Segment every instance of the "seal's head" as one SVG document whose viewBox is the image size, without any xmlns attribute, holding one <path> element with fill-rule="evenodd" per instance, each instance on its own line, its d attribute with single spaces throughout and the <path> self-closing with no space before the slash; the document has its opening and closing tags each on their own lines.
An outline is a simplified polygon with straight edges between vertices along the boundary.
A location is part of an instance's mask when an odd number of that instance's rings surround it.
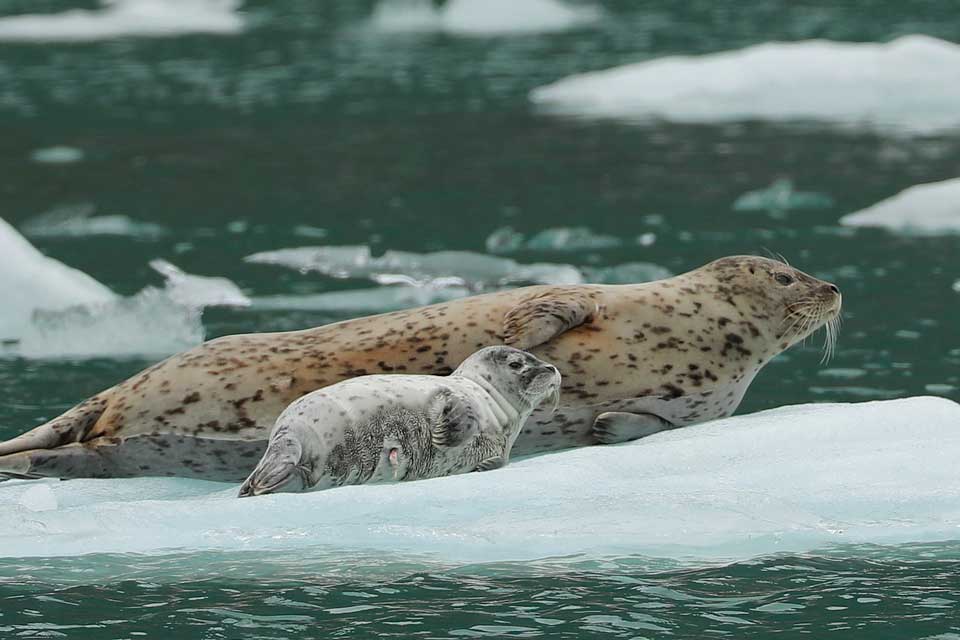
<svg viewBox="0 0 960 640">
<path fill-rule="evenodd" d="M 494 390 L 521 414 L 529 413 L 548 397 L 552 397 L 555 407 L 559 400 L 560 374 L 556 367 L 524 351 L 508 346 L 492 346 L 479 350 L 466 359 L 454 373 L 478 383 L 489 391 Z"/>
<path fill-rule="evenodd" d="M 787 349 L 822 327 L 826 327 L 825 359 L 831 356 L 835 345 L 840 319 L 842 297 L 836 285 L 813 277 L 781 261 L 757 256 L 734 256 L 718 259 L 697 270 L 708 272 L 716 282 L 716 295 L 737 307 L 748 320 L 754 320 L 757 327 L 764 328 L 775 341 L 777 352 Z"/>
</svg>

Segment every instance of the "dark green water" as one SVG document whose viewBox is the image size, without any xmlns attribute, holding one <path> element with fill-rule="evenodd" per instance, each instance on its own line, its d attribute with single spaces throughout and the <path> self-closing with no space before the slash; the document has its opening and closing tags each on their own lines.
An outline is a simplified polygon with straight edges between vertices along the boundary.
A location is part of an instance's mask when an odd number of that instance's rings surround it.
<svg viewBox="0 0 960 640">
<path fill-rule="evenodd" d="M 608 267 L 629 261 L 655 262 L 677 274 L 725 254 L 779 252 L 799 267 L 837 283 L 845 294 L 845 323 L 836 358 L 822 366 L 817 343 L 793 350 L 761 372 L 741 407 L 741 413 L 799 402 L 877 399 L 932 393 L 960 400 L 960 297 L 950 287 L 960 276 L 960 237 L 901 237 L 884 231 L 841 229 L 837 219 L 918 183 L 954 178 L 960 171 L 960 133 L 910 136 L 807 124 L 629 125 L 547 117 L 530 109 L 527 91 L 568 74 L 669 54 L 719 51 L 770 40 L 834 39 L 877 42 L 912 32 L 958 40 L 960 21 L 953 7 L 943 2 L 605 2 L 606 17 L 595 25 L 555 34 L 469 38 L 443 34 L 381 35 L 367 26 L 374 2 L 246 2 L 244 33 L 75 43 L 0 43 L 0 216 L 16 226 L 54 207 L 91 202 L 99 214 L 120 214 L 165 226 L 168 235 L 152 240 L 99 237 L 34 240 L 40 249 L 127 295 L 159 280 L 146 261 L 161 256 L 194 273 L 228 276 L 252 296 L 312 293 L 369 286 L 241 262 L 251 252 L 312 244 L 368 244 L 376 251 L 484 250 L 485 238 L 505 224 L 524 232 L 577 224 L 627 239 L 654 232 L 654 244 L 580 253 L 518 253 L 515 259 Z M 358 559 L 355 572 L 327 559 L 203 555 L 0 560 L 0 635 L 6 637 L 130 638 L 447 637 L 754 637 L 838 634 L 858 638 L 960 638 L 960 573 L 955 542 L 937 546 L 834 550 L 828 554 L 761 559 L 725 566 L 671 568 L 629 558 L 552 568 L 521 564 L 478 567 L 388 566 Z M 0 437 L 10 437 L 152 363 L 152 359 L 39 360 L 0 358 Z M 833 198 L 834 206 L 777 217 L 731 210 L 735 198 L 783 177 Z M 203 316 L 206 335 L 307 327 L 343 318 L 344 313 L 212 309 Z M 84 160 L 69 165 L 30 162 L 32 151 L 56 144 L 83 149 Z M 93 3 L 0 1 L 0 14 L 54 11 Z M 322 241 L 296 235 L 298 224 L 328 230 Z"/>
</svg>

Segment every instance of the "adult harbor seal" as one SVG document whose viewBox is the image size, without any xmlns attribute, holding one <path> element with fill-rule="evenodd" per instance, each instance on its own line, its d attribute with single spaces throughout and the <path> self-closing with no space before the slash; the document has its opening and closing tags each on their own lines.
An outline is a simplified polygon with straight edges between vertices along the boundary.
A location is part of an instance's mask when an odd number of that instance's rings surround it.
<svg viewBox="0 0 960 640">
<path fill-rule="evenodd" d="M 634 285 L 534 286 L 470 297 L 436 305 L 349 320 L 302 331 L 226 336 L 172 357 L 88 399 L 49 422 L 0 445 L 0 472 L 30 477 L 103 477 L 173 475 L 242 482 L 262 455 L 272 425 L 286 406 L 309 392 L 352 377 L 376 373 L 449 373 L 473 352 L 483 347 L 505 343 L 526 350 L 558 367 L 563 377 L 560 406 L 554 415 L 535 409 L 517 440 L 513 455 L 600 443 L 619 442 L 732 414 L 757 372 L 776 355 L 826 324 L 832 340 L 842 300 L 838 288 L 773 259 L 748 256 L 725 257 L 674 278 Z"/>
<path fill-rule="evenodd" d="M 450 376 L 404 375 L 367 375 L 347 380 L 310 393 L 294 402 L 279 416 L 263 458 L 241 487 L 239 497 L 286 491 L 318 490 L 354 484 L 415 480 L 498 468 L 508 463 L 511 448 L 522 426 L 533 410 L 551 394 L 559 401 L 560 375 L 556 368 L 523 351 L 504 346 L 485 348 L 468 357 Z"/>
</svg>

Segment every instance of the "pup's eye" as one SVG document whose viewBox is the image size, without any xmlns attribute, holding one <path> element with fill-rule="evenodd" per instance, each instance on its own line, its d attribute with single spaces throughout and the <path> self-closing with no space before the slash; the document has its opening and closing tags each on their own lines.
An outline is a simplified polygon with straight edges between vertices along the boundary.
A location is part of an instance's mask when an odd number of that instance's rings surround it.
<svg viewBox="0 0 960 640">
<path fill-rule="evenodd" d="M 780 284 L 784 286 L 790 285 L 794 280 L 790 275 L 783 273 L 777 273 L 774 277 L 776 281 Z"/>
<path fill-rule="evenodd" d="M 512 361 L 508 364 L 509 368 L 516 370 L 522 369 L 523 365 L 521 362 L 515 360 L 513 361 Z"/>
</svg>

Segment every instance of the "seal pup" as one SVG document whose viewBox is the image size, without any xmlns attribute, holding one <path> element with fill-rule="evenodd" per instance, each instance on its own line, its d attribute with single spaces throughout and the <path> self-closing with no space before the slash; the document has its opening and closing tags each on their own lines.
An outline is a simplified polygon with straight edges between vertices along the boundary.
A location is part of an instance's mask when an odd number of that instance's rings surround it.
<svg viewBox="0 0 960 640">
<path fill-rule="evenodd" d="M 239 498 L 281 491 L 319 490 L 348 485 L 421 479 L 499 468 L 508 463 L 511 449 L 523 423 L 537 406 L 550 395 L 559 401 L 560 375 L 556 368 L 523 351 L 504 346 L 484 348 L 469 357 L 450 376 L 408 375 L 369 375 L 350 379 L 310 393 L 291 404 L 276 420 L 265 455 L 240 489 Z"/>
<path fill-rule="evenodd" d="M 167 475 L 239 482 L 248 476 L 265 449 L 270 430 L 281 412 L 298 397 L 345 379 L 376 373 L 447 374 L 479 348 L 504 343 L 525 350 L 558 367 L 563 377 L 560 405 L 555 415 L 537 409 L 527 421 L 512 451 L 516 455 L 601 443 L 615 443 L 732 414 L 757 373 L 771 359 L 822 326 L 836 327 L 842 299 L 837 287 L 773 259 L 750 256 L 724 257 L 673 278 L 633 285 L 534 286 L 470 297 L 430 306 L 355 319 L 301 331 L 224 336 L 170 358 L 90 398 L 55 419 L 0 445 L 0 472 L 33 477 L 116 477 Z"/>
</svg>

